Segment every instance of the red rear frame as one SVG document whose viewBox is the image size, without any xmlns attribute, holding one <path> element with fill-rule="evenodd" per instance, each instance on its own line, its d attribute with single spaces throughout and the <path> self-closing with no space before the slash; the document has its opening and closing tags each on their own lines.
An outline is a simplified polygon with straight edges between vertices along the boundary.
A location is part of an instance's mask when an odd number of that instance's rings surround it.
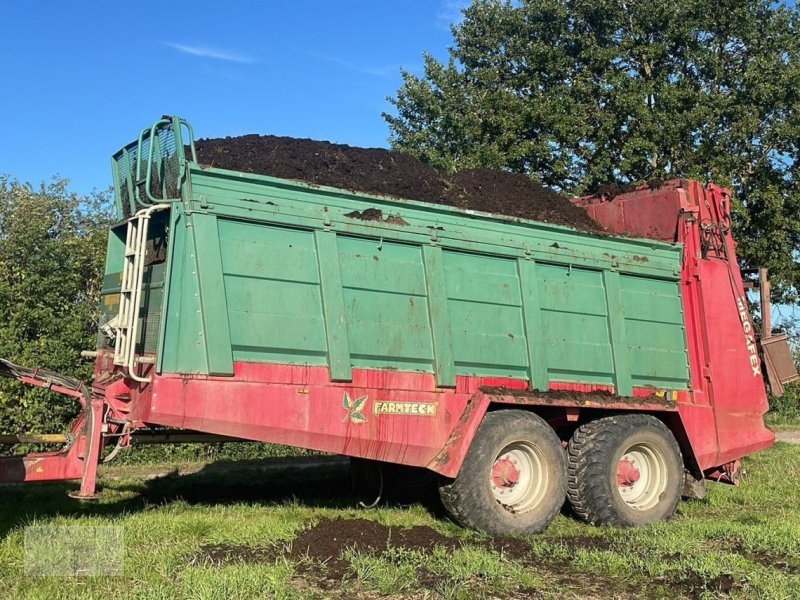
<svg viewBox="0 0 800 600">
<path fill-rule="evenodd" d="M 576 203 L 584 207 L 592 217 L 613 233 L 625 233 L 684 244 L 681 283 L 690 361 L 692 389 L 685 401 L 679 402 L 679 414 L 695 461 L 702 470 L 708 471 L 774 444 L 774 434 L 764 426 L 763 416 L 769 408 L 758 351 L 756 333 L 749 312 L 730 227 L 730 192 L 712 184 L 705 187 L 693 180 L 672 180 L 655 187 L 645 186 L 611 199 L 596 197 L 577 199 Z"/>
</svg>

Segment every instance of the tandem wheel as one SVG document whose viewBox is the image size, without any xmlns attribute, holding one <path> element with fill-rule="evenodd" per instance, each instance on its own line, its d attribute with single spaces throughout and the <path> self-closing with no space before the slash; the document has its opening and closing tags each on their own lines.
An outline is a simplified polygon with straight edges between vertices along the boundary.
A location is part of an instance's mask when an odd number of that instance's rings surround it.
<svg viewBox="0 0 800 600">
<path fill-rule="evenodd" d="M 444 481 L 439 488 L 441 500 L 452 517 L 461 524 L 497 535 L 539 533 L 548 527 L 559 513 L 565 500 L 567 475 L 565 454 L 561 442 L 553 429 L 538 415 L 522 410 L 501 410 L 486 414 L 472 442 L 458 476 Z"/>
<path fill-rule="evenodd" d="M 679 446 L 669 429 L 655 417 L 642 414 L 627 414 L 599 419 L 583 425 L 576 430 L 568 445 L 568 498 L 576 514 L 593 525 L 638 526 L 666 519 L 676 512 L 684 481 L 684 466 Z"/>
</svg>

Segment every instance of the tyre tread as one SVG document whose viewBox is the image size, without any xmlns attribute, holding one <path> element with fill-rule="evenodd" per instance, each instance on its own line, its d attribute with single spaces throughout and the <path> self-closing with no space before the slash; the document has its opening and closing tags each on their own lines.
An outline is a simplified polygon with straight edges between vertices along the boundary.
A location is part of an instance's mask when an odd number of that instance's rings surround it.
<svg viewBox="0 0 800 600">
<path fill-rule="evenodd" d="M 471 445 L 458 476 L 441 484 L 439 488 L 440 497 L 444 506 L 455 521 L 469 528 L 485 530 L 495 534 L 521 533 L 530 534 L 542 532 L 557 517 L 566 497 L 566 457 L 560 446 L 560 441 L 550 426 L 539 416 L 527 411 L 509 409 L 488 413 L 481 424 Z M 549 505 L 539 517 L 519 524 L 519 529 L 512 531 L 508 523 L 498 514 L 495 505 L 488 506 L 485 496 L 481 488 L 481 466 L 494 459 L 495 446 L 508 432 L 525 427 L 534 432 L 549 436 L 552 443 L 558 445 L 558 450 L 553 468 L 557 481 L 553 498 L 544 502 Z"/>
<path fill-rule="evenodd" d="M 632 525 L 613 505 L 604 484 L 608 474 L 608 465 L 618 448 L 618 441 L 630 432 L 638 429 L 649 428 L 656 430 L 670 443 L 682 466 L 683 462 L 680 449 L 668 428 L 659 420 L 653 416 L 641 414 L 626 414 L 598 419 L 582 425 L 574 432 L 567 449 L 567 497 L 576 515 L 592 524 L 601 525 L 628 526 Z M 671 505 L 667 511 L 667 518 L 674 513 L 680 500 L 680 492 L 670 499 Z"/>
</svg>

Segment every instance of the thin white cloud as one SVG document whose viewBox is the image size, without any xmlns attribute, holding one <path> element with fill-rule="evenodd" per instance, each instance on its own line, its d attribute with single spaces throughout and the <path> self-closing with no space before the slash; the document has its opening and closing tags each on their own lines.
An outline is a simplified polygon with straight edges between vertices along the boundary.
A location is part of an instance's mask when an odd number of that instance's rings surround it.
<svg viewBox="0 0 800 600">
<path fill-rule="evenodd" d="M 471 0 L 441 0 L 436 13 L 437 24 L 441 27 L 448 28 L 452 25 L 456 25 L 463 20 L 463 10 L 471 4 Z"/>
<path fill-rule="evenodd" d="M 309 56 L 326 61 L 346 69 L 376 77 L 384 78 L 400 74 L 401 70 L 404 66 L 400 64 L 382 65 L 367 65 L 356 63 L 342 59 L 338 57 L 329 55 L 313 53 L 309 53 Z"/>
<path fill-rule="evenodd" d="M 180 52 L 194 56 L 244 64 L 249 64 L 254 62 L 253 58 L 243 54 L 223 49 L 206 46 L 181 44 L 172 42 L 166 42 L 163 44 Z"/>
</svg>

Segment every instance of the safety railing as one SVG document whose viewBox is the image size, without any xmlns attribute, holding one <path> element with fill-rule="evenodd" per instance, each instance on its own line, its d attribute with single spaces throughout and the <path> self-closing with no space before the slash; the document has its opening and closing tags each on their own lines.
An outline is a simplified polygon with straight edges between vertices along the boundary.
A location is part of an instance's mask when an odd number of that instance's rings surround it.
<svg viewBox="0 0 800 600">
<path fill-rule="evenodd" d="M 196 154 L 193 129 L 187 121 L 177 116 L 164 116 L 150 127 L 142 130 L 137 139 L 124 147 L 112 156 L 112 169 L 119 219 L 130 218 L 140 210 L 156 204 L 176 202 L 181 200 L 186 182 L 186 154 L 188 149 L 191 155 L 191 160 L 196 162 Z"/>
</svg>

